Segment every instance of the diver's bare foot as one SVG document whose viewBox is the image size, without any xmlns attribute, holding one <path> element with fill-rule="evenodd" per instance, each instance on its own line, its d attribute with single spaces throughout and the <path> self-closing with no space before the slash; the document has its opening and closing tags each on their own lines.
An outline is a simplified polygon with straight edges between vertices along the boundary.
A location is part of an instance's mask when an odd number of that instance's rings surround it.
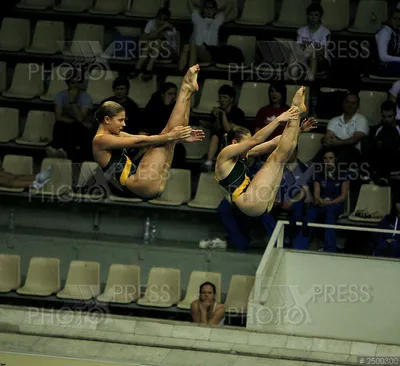
<svg viewBox="0 0 400 366">
<path fill-rule="evenodd" d="M 297 106 L 299 109 L 301 114 L 307 111 L 307 108 L 305 104 L 305 95 L 306 91 L 304 86 L 303 86 L 299 88 L 299 89 L 296 93 L 294 97 L 293 96 L 292 106 Z"/>
<path fill-rule="evenodd" d="M 182 84 L 182 88 L 187 89 L 191 92 L 198 91 L 199 87 L 198 86 L 197 79 L 200 68 L 198 64 L 195 65 L 189 68 L 183 80 Z"/>
</svg>

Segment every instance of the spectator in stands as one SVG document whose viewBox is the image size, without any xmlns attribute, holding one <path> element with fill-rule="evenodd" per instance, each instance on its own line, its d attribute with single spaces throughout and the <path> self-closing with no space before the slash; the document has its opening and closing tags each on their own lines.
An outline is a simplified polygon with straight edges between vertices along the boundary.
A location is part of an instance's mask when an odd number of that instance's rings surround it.
<svg viewBox="0 0 400 366">
<path fill-rule="evenodd" d="M 100 105 L 107 101 L 112 101 L 117 103 L 121 105 L 125 110 L 126 117 L 125 120 L 126 127 L 124 127 L 124 131 L 130 134 L 137 134 L 139 127 L 141 123 L 141 112 L 139 107 L 129 96 L 130 83 L 127 77 L 118 76 L 114 81 L 113 86 L 114 96 L 106 99 L 100 103 Z"/>
<path fill-rule="evenodd" d="M 349 93 L 346 97 L 343 104 L 343 114 L 330 120 L 328 124 L 326 133 L 322 139 L 322 144 L 324 148 L 334 149 L 337 157 L 339 161 L 347 162 L 347 164 L 356 163 L 360 166 L 361 160 L 361 140 L 366 137 L 369 133 L 368 121 L 365 117 L 357 112 L 359 107 L 360 101 L 359 96 L 354 93 Z"/>
<path fill-rule="evenodd" d="M 378 226 L 378 228 L 388 230 L 393 230 L 393 233 L 378 233 L 374 236 L 375 242 L 374 255 L 380 257 L 387 257 L 400 258 L 400 234 L 396 234 L 395 232 L 400 230 L 400 196 L 398 193 L 394 195 L 391 213 L 383 218 L 383 219 Z"/>
<path fill-rule="evenodd" d="M 177 92 L 177 86 L 169 81 L 161 85 L 159 90 L 153 94 L 150 100 L 147 104 L 144 110 L 142 122 L 139 127 L 139 131 L 141 134 L 152 135 L 156 135 L 160 134 L 167 124 L 176 102 Z M 172 165 L 173 168 L 183 168 L 186 160 L 186 151 L 184 147 L 181 143 L 177 143 L 175 147 L 174 157 Z M 147 147 L 143 152 L 147 151 Z"/>
<path fill-rule="evenodd" d="M 314 205 L 307 211 L 306 222 L 315 222 L 319 216 L 325 215 L 325 224 L 330 225 L 335 225 L 338 217 L 344 210 L 344 203 L 348 195 L 350 184 L 350 178 L 347 170 L 343 170 L 338 163 L 337 158 L 334 151 L 328 149 L 323 153 L 323 164 L 315 164 L 315 174 L 313 178 L 314 198 Z M 307 250 L 310 242 L 312 232 L 311 228 L 303 228 L 302 232 L 298 234 L 293 242 L 293 248 L 301 250 Z M 336 241 L 336 231 L 333 229 L 325 229 L 325 240 L 324 251 L 333 252 L 337 252 Z"/>
<path fill-rule="evenodd" d="M 287 111 L 289 107 L 286 103 L 287 95 L 287 91 L 285 83 L 276 82 L 272 82 L 269 88 L 269 104 L 263 107 L 259 110 L 253 123 L 253 129 L 254 133 L 258 132 L 262 128 L 266 126 L 278 116 Z M 268 141 L 279 135 L 281 135 L 286 126 L 286 122 L 281 122 L 280 124 L 274 131 L 266 141 Z"/>
<path fill-rule="evenodd" d="M 399 80 L 394 83 L 389 91 L 389 100 L 393 101 L 396 105 L 396 120 L 400 120 L 400 80 Z"/>
<path fill-rule="evenodd" d="M 400 76 L 400 9 L 398 4 L 397 7 L 391 13 L 388 21 L 384 23 L 380 30 L 376 33 L 375 38 L 377 49 L 377 57 L 374 73 L 383 77 L 387 77 Z"/>
<path fill-rule="evenodd" d="M 298 232 L 298 227 L 294 223 L 298 221 L 302 221 L 304 216 L 306 201 L 310 201 L 312 198 L 310 188 L 314 171 L 313 166 L 310 167 L 302 162 L 297 158 L 298 154 L 298 147 L 297 147 L 286 164 L 284 170 L 283 176 L 278 193 L 275 209 L 279 209 L 289 214 L 289 219 L 292 224 L 288 229 L 285 239 L 285 246 L 291 246 L 291 242 Z M 275 228 L 276 221 L 272 212 L 263 216 L 263 222 L 270 236 Z"/>
<path fill-rule="evenodd" d="M 47 147 L 47 153 L 49 157 L 67 158 L 92 161 L 93 157 L 91 149 L 91 141 L 93 137 L 92 122 L 89 113 L 93 107 L 91 96 L 84 90 L 84 81 L 81 76 L 79 71 L 73 70 L 66 81 L 68 88 L 58 93 L 55 100 L 55 117 L 56 121 L 54 125 L 52 147 Z M 78 147 L 80 149 L 79 156 L 76 153 Z"/>
<path fill-rule="evenodd" d="M 233 7 L 232 2 L 227 2 L 224 7 L 219 8 L 216 0 L 205 0 L 201 9 L 201 11 L 194 5 L 193 0 L 187 0 L 188 5 L 194 27 L 193 33 L 191 37 L 191 44 L 186 44 L 183 48 L 179 64 L 179 68 L 182 72 L 188 65 L 193 65 L 197 63 L 209 63 L 213 61 L 212 55 L 207 46 L 219 46 L 219 29 L 225 21 L 234 20 L 228 18 L 227 15 L 232 13 Z"/>
<path fill-rule="evenodd" d="M 25 189 L 32 188 L 38 190 L 42 189 L 46 184 L 50 182 L 51 176 L 53 169 L 50 167 L 42 172 L 36 175 L 17 175 L 4 171 L 4 169 L 0 167 L 0 187 L 14 188 L 18 188 Z"/>
<path fill-rule="evenodd" d="M 216 301 L 216 289 L 215 285 L 209 282 L 204 282 L 200 287 L 199 296 L 199 300 L 194 300 L 191 304 L 191 309 L 192 321 L 201 324 L 220 325 L 224 325 L 225 309 L 223 304 L 218 304 Z"/>
<path fill-rule="evenodd" d="M 221 148 L 224 136 L 233 126 L 238 125 L 246 127 L 245 116 L 244 112 L 234 104 L 236 97 L 236 93 L 234 88 L 228 85 L 222 85 L 218 92 L 218 106 L 213 109 L 210 117 L 211 123 L 212 134 L 208 153 L 207 160 L 202 167 L 204 171 L 212 171 L 213 160 Z"/>
<path fill-rule="evenodd" d="M 400 171 L 400 128 L 397 124 L 395 119 L 396 111 L 396 104 L 391 101 L 385 101 L 381 106 L 381 123 L 371 131 L 368 152 L 370 167 L 374 177 L 374 182 L 384 185 L 388 184 L 388 180 L 391 172 L 396 172 Z"/>
<path fill-rule="evenodd" d="M 321 24 L 324 11 L 321 5 L 316 3 L 311 3 L 306 10 L 307 18 L 307 25 L 298 29 L 297 34 L 297 43 L 300 47 L 300 59 L 304 58 L 307 65 L 305 65 L 306 69 L 311 71 L 308 74 L 307 79 L 314 80 L 315 76 L 323 74 L 329 69 L 329 60 L 328 49 L 327 47 L 330 40 L 330 30 Z"/>
<path fill-rule="evenodd" d="M 177 32 L 174 26 L 170 22 L 171 14 L 169 8 L 161 8 L 154 19 L 148 21 L 145 27 L 143 35 L 140 42 L 140 50 L 139 59 L 136 64 L 135 70 L 132 76 L 135 77 L 141 72 L 147 60 L 148 60 L 147 66 L 142 75 L 143 80 L 151 80 L 153 76 L 153 70 L 156 60 L 160 58 L 167 59 L 176 58 L 178 54 L 177 51 Z"/>
</svg>

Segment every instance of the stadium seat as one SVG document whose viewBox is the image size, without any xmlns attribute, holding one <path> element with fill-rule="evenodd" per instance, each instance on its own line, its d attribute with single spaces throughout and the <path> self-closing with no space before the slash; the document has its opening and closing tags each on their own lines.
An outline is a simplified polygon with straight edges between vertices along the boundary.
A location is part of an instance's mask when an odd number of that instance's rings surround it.
<svg viewBox="0 0 400 366">
<path fill-rule="evenodd" d="M 187 20 L 191 18 L 191 16 L 189 8 L 187 4 L 187 0 L 170 0 L 170 4 L 169 8 L 171 12 L 171 19 L 180 19 Z"/>
<path fill-rule="evenodd" d="M 21 137 L 15 141 L 17 144 L 39 146 L 45 146 L 49 144 L 52 140 L 53 134 L 53 128 L 55 120 L 54 112 L 44 111 L 32 110 L 29 111 L 25 125 L 24 131 Z"/>
<path fill-rule="evenodd" d="M 117 15 L 123 13 L 127 10 L 127 0 L 112 0 L 114 1 L 106 0 L 95 0 L 95 5 L 89 9 L 89 12 L 93 14 L 106 15 Z"/>
<path fill-rule="evenodd" d="M 394 76 L 394 77 L 389 76 L 385 77 L 377 75 L 371 74 L 369 74 L 369 78 L 373 80 L 389 81 L 392 82 L 398 81 L 398 77 Z"/>
<path fill-rule="evenodd" d="M 129 44 L 125 46 L 121 47 L 121 43 L 117 40 L 112 42 L 107 48 L 101 56 L 108 59 L 127 61 L 125 60 L 132 60 L 135 56 L 136 48 L 136 44 Z M 123 26 L 119 27 L 115 27 L 115 30 L 120 34 L 125 37 L 130 37 L 133 42 L 133 38 L 139 38 L 142 33 L 142 29 L 135 27 L 128 27 Z M 124 49 L 126 50 L 124 55 L 120 55 L 120 52 Z"/>
<path fill-rule="evenodd" d="M 97 301 L 107 303 L 115 303 L 126 304 L 137 301 L 140 296 L 140 267 L 135 265 L 112 264 L 110 267 L 106 286 L 104 292 L 97 297 Z"/>
<path fill-rule="evenodd" d="M 129 97 L 137 103 L 140 108 L 144 108 L 147 104 L 151 97 L 157 90 L 157 81 L 155 77 L 148 81 L 143 81 L 140 74 L 139 76 L 132 80 L 130 80 L 130 84 Z"/>
<path fill-rule="evenodd" d="M 58 298 L 80 300 L 89 300 L 96 297 L 100 294 L 100 263 L 84 261 L 71 261 L 65 286 L 57 295 Z"/>
<path fill-rule="evenodd" d="M 36 24 L 35 30 L 32 42 L 29 47 L 25 48 L 25 52 L 30 53 L 49 54 L 47 55 L 55 54 L 62 51 L 63 42 L 65 38 L 64 33 L 64 22 L 40 20 Z M 60 45 L 60 40 L 62 42 Z"/>
<path fill-rule="evenodd" d="M 105 181 L 101 182 L 97 181 L 97 173 L 101 170 L 96 162 L 86 162 L 88 161 L 82 163 L 79 176 L 76 185 L 74 185 L 73 190 L 69 193 L 71 197 L 78 198 L 84 198 L 92 200 L 98 200 L 104 197 L 106 193 Z"/>
<path fill-rule="evenodd" d="M 320 133 L 314 133 L 308 132 L 310 133 L 303 133 L 299 135 L 298 144 L 298 159 L 304 163 L 309 163 L 316 155 L 320 151 L 322 147 L 321 140 L 324 134 Z"/>
<path fill-rule="evenodd" d="M 12 255 L 0 254 L 0 293 L 7 293 L 11 291 L 19 288 L 21 283 L 20 270 L 20 255 Z"/>
<path fill-rule="evenodd" d="M 66 89 L 67 89 L 67 85 L 65 81 L 67 73 L 72 69 L 68 67 L 58 66 L 52 69 L 48 88 L 46 93 L 39 98 L 44 101 L 54 102 L 58 93 Z"/>
<path fill-rule="evenodd" d="M 210 282 L 214 284 L 216 288 L 216 300 L 219 304 L 221 301 L 221 273 L 208 272 L 198 271 L 193 271 L 191 274 L 188 286 L 184 300 L 178 303 L 177 307 L 181 309 L 190 309 L 191 303 L 195 300 L 199 298 L 199 289 L 201 284 L 205 282 Z"/>
<path fill-rule="evenodd" d="M 387 2 L 383 0 L 360 0 L 358 4 L 357 12 L 353 26 L 349 28 L 349 32 L 360 33 L 365 33 L 374 34 L 379 28 L 383 22 L 387 20 Z"/>
<path fill-rule="evenodd" d="M 350 8 L 348 0 L 321 0 L 321 5 L 324 10 L 323 25 L 332 31 L 339 31 L 348 28 L 350 19 Z"/>
<path fill-rule="evenodd" d="M 351 213 L 351 192 L 350 189 L 345 200 L 344 205 L 344 209 L 343 213 L 339 215 L 339 219 L 348 218 L 348 217 Z"/>
<path fill-rule="evenodd" d="M 6 90 L 7 86 L 7 66 L 6 62 L 2 61 L 0 61 L 0 93 L 4 92 Z"/>
<path fill-rule="evenodd" d="M 183 146 L 185 147 L 186 153 L 186 159 L 191 159 L 198 160 L 203 158 L 208 152 L 211 135 L 211 131 L 205 128 L 196 126 L 193 128 L 203 130 L 205 133 L 205 137 L 203 141 L 194 143 L 185 143 L 184 141 Z"/>
<path fill-rule="evenodd" d="M 179 206 L 189 201 L 191 197 L 191 171 L 183 169 L 170 169 L 168 178 L 165 189 L 160 197 L 149 201 L 150 204 L 160 205 Z"/>
<path fill-rule="evenodd" d="M 43 189 L 38 191 L 36 190 L 30 190 L 34 194 L 39 194 L 43 196 L 47 196 L 60 197 L 70 192 L 72 184 L 72 169 L 71 160 L 61 159 L 46 158 L 42 160 L 41 168 L 41 172 L 47 169 L 51 166 L 53 167 L 53 171 L 51 181 L 43 187 Z"/>
<path fill-rule="evenodd" d="M 29 156 L 15 155 L 5 155 L 3 161 L 2 167 L 5 172 L 11 173 L 17 175 L 33 175 L 33 158 Z M 16 193 L 20 193 L 24 191 L 24 189 L 20 188 L 0 187 L 0 191 Z"/>
<path fill-rule="evenodd" d="M 125 15 L 135 17 L 151 18 L 155 17 L 159 9 L 163 7 L 163 0 L 155 0 L 151 1 L 145 0 L 134 0 L 130 9 L 125 14 Z"/>
<path fill-rule="evenodd" d="M 64 12 L 84 12 L 91 8 L 93 4 L 93 0 L 61 0 L 61 3 L 57 6 L 53 7 L 55 11 Z"/>
<path fill-rule="evenodd" d="M 270 84 L 264 83 L 248 82 L 244 82 L 242 85 L 238 105 L 238 107 L 242 109 L 247 117 L 255 117 L 259 109 L 269 103 L 268 92 Z"/>
<path fill-rule="evenodd" d="M 19 136 L 19 109 L 0 107 L 0 143 L 6 143 L 11 141 L 15 139 Z"/>
<path fill-rule="evenodd" d="M 27 99 L 32 99 L 41 95 L 44 93 L 43 70 L 43 66 L 34 63 L 28 64 L 18 63 L 15 68 L 11 86 L 8 90 L 2 93 L 3 96 L 8 98 Z"/>
<path fill-rule="evenodd" d="M 226 84 L 232 86 L 232 81 L 227 80 L 213 79 L 206 79 L 202 88 L 202 92 L 200 100 L 199 105 L 192 110 L 197 113 L 210 114 L 213 108 L 217 106 L 218 98 L 218 91 L 220 87 Z"/>
<path fill-rule="evenodd" d="M 81 23 L 76 26 L 72 42 L 66 43 L 67 49 L 63 51 L 65 55 L 70 56 L 88 58 L 92 58 L 100 55 L 103 53 L 104 39 L 104 25 L 90 24 Z"/>
<path fill-rule="evenodd" d="M 196 208 L 213 209 L 213 210 L 217 209 L 217 208 L 224 197 L 222 190 L 215 178 L 213 173 L 201 173 L 195 198 L 187 204 L 188 206 Z"/>
<path fill-rule="evenodd" d="M 311 0 L 283 0 L 281 8 L 278 19 L 278 20 L 272 24 L 277 27 L 298 28 L 306 24 L 306 9 L 311 2 Z"/>
<path fill-rule="evenodd" d="M 60 290 L 60 260 L 57 258 L 49 258 L 33 257 L 30 261 L 26 280 L 24 286 L 17 290 L 17 293 L 22 295 L 45 296 L 49 296 L 56 293 Z"/>
<path fill-rule="evenodd" d="M 364 91 L 360 91 L 359 95 L 360 99 L 360 104 L 359 113 L 363 115 L 367 118 L 370 126 L 378 125 L 381 121 L 381 112 L 380 108 L 382 103 L 387 100 L 388 96 L 388 92 Z"/>
<path fill-rule="evenodd" d="M 391 209 L 391 187 L 383 187 L 372 184 L 363 184 L 361 188 L 358 198 L 355 210 L 349 217 L 349 220 L 353 221 L 364 222 L 377 223 L 381 221 L 383 217 L 390 213 Z"/>
<path fill-rule="evenodd" d="M 227 44 L 239 48 L 243 52 L 244 60 L 243 65 L 235 65 L 235 67 L 239 68 L 249 68 L 254 61 L 256 52 L 256 37 L 252 36 L 230 35 L 227 40 Z M 219 63 L 215 66 L 222 68 L 228 68 L 231 66 Z"/>
<path fill-rule="evenodd" d="M 296 93 L 300 87 L 300 85 L 286 85 L 287 89 L 287 103 L 290 107 L 293 98 Z M 310 107 L 310 88 L 307 86 L 305 87 L 306 91 L 306 105 L 309 111 Z M 308 113 L 307 111 L 306 115 Z"/>
<path fill-rule="evenodd" d="M 150 271 L 146 291 L 143 297 L 138 300 L 137 305 L 166 308 L 175 305 L 180 301 L 181 294 L 180 277 L 181 273 L 180 269 L 168 268 L 161 268 L 153 267 Z"/>
<path fill-rule="evenodd" d="M 275 20 L 275 0 L 246 0 L 244 3 L 244 7 L 240 18 L 234 21 L 239 24 L 252 25 L 257 25 L 262 26 L 271 23 Z"/>
<path fill-rule="evenodd" d="M 245 313 L 247 312 L 248 300 L 254 284 L 255 280 L 255 276 L 233 275 L 231 279 L 227 295 L 225 302 L 225 312 L 232 313 L 232 314 Z"/>
<path fill-rule="evenodd" d="M 105 99 L 110 97 L 114 95 L 112 86 L 113 82 L 118 75 L 118 73 L 114 71 L 108 71 L 95 69 L 90 72 L 87 89 L 87 93 L 91 96 L 94 104 L 99 104 Z"/>
<path fill-rule="evenodd" d="M 114 194 L 110 194 L 108 197 L 108 199 L 114 202 L 118 202 L 133 203 L 138 203 L 143 202 L 143 200 L 139 198 L 122 196 L 123 195 L 119 196 Z"/>
<path fill-rule="evenodd" d="M 16 3 L 16 7 L 20 9 L 33 10 L 45 10 L 48 8 L 53 8 L 55 4 L 55 0 L 21 0 L 17 5 Z"/>
<path fill-rule="evenodd" d="M 30 23 L 29 19 L 7 18 L 3 18 L 0 30 L 0 50 L 3 51 L 15 52 L 20 51 L 29 46 L 31 34 L 30 27 Z"/>
</svg>

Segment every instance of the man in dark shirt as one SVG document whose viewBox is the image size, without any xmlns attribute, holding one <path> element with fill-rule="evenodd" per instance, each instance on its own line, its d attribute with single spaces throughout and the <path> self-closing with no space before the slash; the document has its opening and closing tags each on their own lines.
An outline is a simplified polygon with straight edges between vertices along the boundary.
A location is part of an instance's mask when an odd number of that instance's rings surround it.
<svg viewBox="0 0 400 366">
<path fill-rule="evenodd" d="M 212 135 L 211 137 L 207 160 L 203 165 L 202 170 L 205 171 L 211 171 L 214 157 L 216 156 L 221 147 L 224 136 L 233 126 L 238 125 L 249 128 L 245 121 L 245 115 L 243 111 L 234 104 L 236 96 L 234 88 L 228 85 L 222 85 L 218 92 L 218 106 L 212 110 L 210 118 Z"/>
<path fill-rule="evenodd" d="M 125 122 L 126 126 L 124 129 L 124 131 L 130 134 L 137 134 L 139 131 L 139 127 L 141 120 L 141 112 L 139 107 L 129 96 L 130 82 L 126 77 L 118 76 L 113 83 L 114 96 L 106 99 L 101 104 L 107 101 L 112 101 L 117 103 L 124 107 L 126 114 L 126 118 Z"/>
<path fill-rule="evenodd" d="M 387 184 L 390 173 L 400 171 L 400 128 L 396 122 L 396 104 L 391 101 L 384 101 L 381 106 L 381 123 L 372 130 L 370 134 L 369 161 L 375 182 L 381 184 Z"/>
</svg>

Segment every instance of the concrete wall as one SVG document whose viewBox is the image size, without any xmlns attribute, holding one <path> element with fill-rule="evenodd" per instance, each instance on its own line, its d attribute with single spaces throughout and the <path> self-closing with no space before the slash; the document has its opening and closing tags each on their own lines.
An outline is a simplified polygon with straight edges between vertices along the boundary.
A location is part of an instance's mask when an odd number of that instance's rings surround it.
<svg viewBox="0 0 400 366">
<path fill-rule="evenodd" d="M 325 255 L 321 253 L 285 251 L 273 280 L 272 285 L 264 288 L 261 297 L 262 304 L 250 303 L 247 321 L 247 328 L 270 332 L 364 341 L 369 342 L 383 342 L 400 345 L 400 334 L 398 326 L 400 319 L 398 308 L 400 300 L 400 290 L 396 280 L 399 276 L 399 261 L 371 258 L 354 257 L 339 255 Z"/>
</svg>

